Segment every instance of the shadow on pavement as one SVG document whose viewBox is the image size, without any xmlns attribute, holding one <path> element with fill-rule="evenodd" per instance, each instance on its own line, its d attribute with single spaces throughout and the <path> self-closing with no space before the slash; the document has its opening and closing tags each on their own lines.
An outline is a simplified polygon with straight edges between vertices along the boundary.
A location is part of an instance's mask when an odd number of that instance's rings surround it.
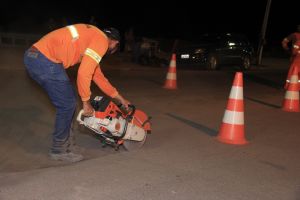
<svg viewBox="0 0 300 200">
<path fill-rule="evenodd" d="M 181 117 L 170 113 L 166 113 L 166 115 L 170 117 L 179 121 L 188 125 L 205 133 L 210 136 L 217 136 L 218 132 L 215 130 L 203 125 L 192 121 Z"/>
<path fill-rule="evenodd" d="M 257 76 L 253 74 L 246 74 L 245 72 L 244 76 L 245 80 L 251 81 L 259 84 L 267 86 L 280 90 L 282 90 L 282 84 L 272 80 L 270 80 Z"/>
<path fill-rule="evenodd" d="M 245 97 L 245 99 L 250 101 L 264 105 L 269 107 L 278 109 L 282 107 L 277 105 L 272 104 L 259 100 L 249 97 Z"/>
</svg>

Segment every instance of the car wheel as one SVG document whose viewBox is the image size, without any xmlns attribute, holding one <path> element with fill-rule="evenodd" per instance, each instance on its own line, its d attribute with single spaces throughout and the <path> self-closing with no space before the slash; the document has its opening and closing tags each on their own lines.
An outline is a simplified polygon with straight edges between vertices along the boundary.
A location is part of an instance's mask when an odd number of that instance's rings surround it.
<svg viewBox="0 0 300 200">
<path fill-rule="evenodd" d="M 209 70 L 214 70 L 218 69 L 218 61 L 215 55 L 210 55 L 212 56 L 209 56 L 206 68 Z"/>
<path fill-rule="evenodd" d="M 245 56 L 243 59 L 242 68 L 242 70 L 249 70 L 251 67 L 251 61 L 249 56 Z"/>
</svg>

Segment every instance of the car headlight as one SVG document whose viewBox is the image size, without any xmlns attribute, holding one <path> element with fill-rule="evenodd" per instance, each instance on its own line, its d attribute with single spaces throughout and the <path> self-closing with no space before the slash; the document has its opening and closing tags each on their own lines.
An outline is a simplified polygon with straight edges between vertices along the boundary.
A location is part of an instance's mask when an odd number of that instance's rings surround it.
<svg viewBox="0 0 300 200">
<path fill-rule="evenodd" d="M 196 54 L 200 54 L 204 53 L 204 49 L 202 48 L 198 48 L 200 49 L 197 49 L 193 52 Z"/>
</svg>

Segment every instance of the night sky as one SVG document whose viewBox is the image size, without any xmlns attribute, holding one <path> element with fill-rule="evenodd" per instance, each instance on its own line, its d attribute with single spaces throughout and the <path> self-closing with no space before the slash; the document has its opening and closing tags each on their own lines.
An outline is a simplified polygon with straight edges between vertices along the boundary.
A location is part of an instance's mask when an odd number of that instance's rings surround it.
<svg viewBox="0 0 300 200">
<path fill-rule="evenodd" d="M 151 37 L 192 39 L 197 38 L 197 35 L 208 32 L 225 32 L 232 31 L 246 34 L 254 42 L 259 38 L 267 2 L 267 0 L 237 1 L 238 0 L 214 1 L 182 1 L 164 1 L 163 5 L 157 1 L 139 1 L 139 3 L 135 3 L 128 1 L 122 3 L 118 0 L 102 1 L 86 1 L 82 3 L 66 3 L 51 1 L 30 1 L 14 3 L 5 3 L 1 5 L 2 9 L 0 16 L 0 31 L 32 32 L 36 33 L 45 31 L 46 22 L 51 18 L 60 23 L 64 17 L 70 23 L 87 23 L 91 16 L 95 16 L 99 27 L 113 26 L 119 29 L 123 32 L 130 27 L 134 28 L 136 34 Z M 283 1 L 273 0 L 271 6 L 266 37 L 268 43 L 276 43 L 288 34 L 296 30 L 296 25 L 300 23 L 299 9 L 294 5 L 296 1 Z"/>
</svg>

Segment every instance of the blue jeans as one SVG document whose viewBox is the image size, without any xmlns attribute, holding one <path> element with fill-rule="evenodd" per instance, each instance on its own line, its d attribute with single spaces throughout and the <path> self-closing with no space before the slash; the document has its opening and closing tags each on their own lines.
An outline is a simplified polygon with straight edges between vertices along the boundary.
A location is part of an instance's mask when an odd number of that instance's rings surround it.
<svg viewBox="0 0 300 200">
<path fill-rule="evenodd" d="M 51 150 L 52 153 L 62 153 L 67 151 L 67 143 L 70 136 L 71 127 L 72 121 L 76 107 L 76 100 L 77 94 L 68 77 L 64 68 L 62 64 L 52 62 L 41 53 L 36 48 L 32 47 L 26 51 L 24 57 L 24 61 L 27 71 L 31 78 L 38 82 L 41 86 L 47 93 L 51 101 L 56 108 L 56 112 L 55 129 L 53 133 L 53 142 Z"/>
</svg>

